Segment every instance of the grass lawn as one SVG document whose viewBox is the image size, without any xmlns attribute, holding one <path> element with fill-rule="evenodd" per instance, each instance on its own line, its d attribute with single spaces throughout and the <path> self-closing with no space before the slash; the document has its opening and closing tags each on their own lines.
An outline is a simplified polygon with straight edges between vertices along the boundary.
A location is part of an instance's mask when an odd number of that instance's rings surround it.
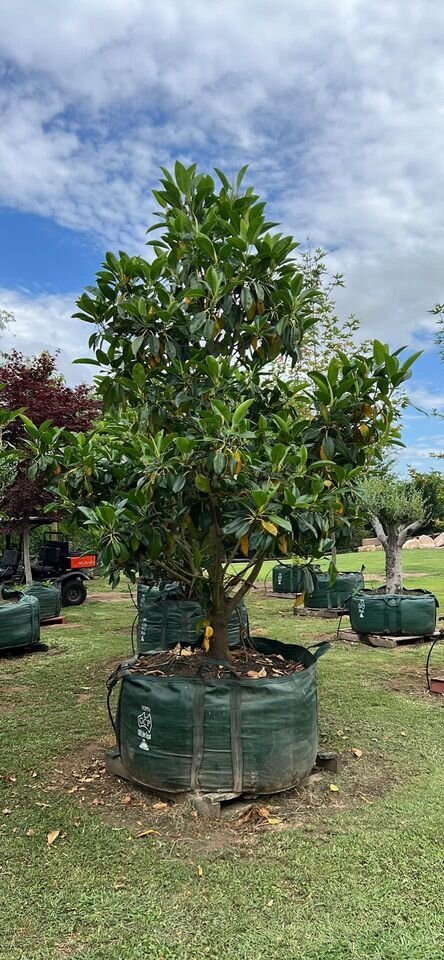
<svg viewBox="0 0 444 960">
<path fill-rule="evenodd" d="M 287 960 L 443 960 L 444 954 L 444 699 L 425 694 L 424 667 L 426 648 L 420 645 L 385 651 L 336 643 L 319 664 L 320 733 L 324 747 L 340 751 L 344 762 L 338 775 L 325 771 L 291 794 L 258 802 L 271 812 L 272 823 L 256 809 L 244 822 L 198 822 L 187 806 L 154 808 L 156 800 L 104 775 L 102 747 L 112 742 L 105 706 L 104 681 L 114 664 L 127 656 L 134 606 L 123 596 L 105 601 L 103 597 L 66 612 L 66 625 L 43 631 L 50 652 L 0 660 L 1 724 L 0 834 L 1 838 L 0 959 L 19 960 Z M 249 603 L 253 631 L 307 644 L 335 633 L 335 622 L 293 618 L 290 600 L 269 600 L 258 590 Z M 406 585 L 433 589 L 444 605 L 444 551 L 405 552 Z M 369 573 L 382 576 L 383 555 L 376 553 L 340 557 L 341 569 L 358 569 L 363 561 Z M 47 833 L 61 831 L 51 847 L 47 845 Z M 444 668 L 444 643 L 434 662 Z M 104 582 L 95 582 L 90 591 L 106 591 Z M 158 831 L 137 839 L 146 828 Z"/>
</svg>

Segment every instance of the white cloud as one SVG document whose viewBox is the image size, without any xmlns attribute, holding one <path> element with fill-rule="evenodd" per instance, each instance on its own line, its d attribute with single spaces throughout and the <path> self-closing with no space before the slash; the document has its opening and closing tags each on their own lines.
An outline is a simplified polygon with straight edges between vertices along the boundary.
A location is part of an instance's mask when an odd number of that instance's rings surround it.
<svg viewBox="0 0 444 960">
<path fill-rule="evenodd" d="M 310 238 L 331 249 L 334 266 L 346 274 L 347 286 L 339 299 L 344 312 L 355 311 L 364 320 L 364 333 L 411 344 L 430 338 L 433 322 L 426 312 L 435 300 L 443 299 L 442 258 L 444 227 L 441 214 L 444 90 L 444 65 L 440 43 L 444 26 L 444 8 L 431 0 L 390 0 L 376 6 L 357 0 L 282 0 L 272 5 L 268 0 L 194 0 L 193 5 L 174 0 L 87 0 L 40 0 L 38 18 L 31 0 L 4 0 L 0 52 L 5 59 L 0 109 L 4 136 L 0 145 L 0 199 L 10 206 L 48 216 L 69 227 L 94 233 L 103 244 L 140 249 L 153 204 L 149 196 L 160 163 L 170 163 L 175 156 L 231 168 L 249 160 L 256 187 L 270 198 L 275 212 L 298 239 Z"/>
<path fill-rule="evenodd" d="M 75 307 L 75 295 L 63 295 L 35 294 L 30 291 L 14 291 L 0 288 L 0 304 L 14 314 L 15 322 L 0 334 L 0 350 L 5 353 L 15 349 L 29 356 L 45 351 L 52 353 L 59 349 L 57 367 L 64 375 L 68 383 L 73 384 L 82 380 L 92 382 L 94 368 L 90 366 L 72 366 L 72 361 L 79 356 L 88 356 L 87 342 L 90 332 L 88 324 L 71 317 Z"/>
</svg>

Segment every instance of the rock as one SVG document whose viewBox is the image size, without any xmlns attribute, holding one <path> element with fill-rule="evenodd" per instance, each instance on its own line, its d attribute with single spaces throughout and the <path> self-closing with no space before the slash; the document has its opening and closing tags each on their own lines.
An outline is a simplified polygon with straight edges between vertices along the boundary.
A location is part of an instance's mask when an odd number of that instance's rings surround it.
<svg viewBox="0 0 444 960">
<path fill-rule="evenodd" d="M 426 535 L 420 535 L 418 539 L 420 547 L 424 548 L 435 548 L 435 543 L 434 539 L 430 536 Z"/>
<path fill-rule="evenodd" d="M 419 543 L 418 538 L 409 538 L 405 543 L 403 547 L 403 549 L 411 550 L 420 548 L 420 544 Z"/>
<path fill-rule="evenodd" d="M 434 538 L 434 541 L 435 547 L 444 547 L 444 531 Z"/>
</svg>

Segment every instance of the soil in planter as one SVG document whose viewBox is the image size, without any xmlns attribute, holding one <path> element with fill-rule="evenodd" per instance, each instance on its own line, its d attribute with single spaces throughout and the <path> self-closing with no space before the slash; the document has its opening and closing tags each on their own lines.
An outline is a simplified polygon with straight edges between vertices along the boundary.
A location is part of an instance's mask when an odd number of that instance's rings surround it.
<svg viewBox="0 0 444 960">
<path fill-rule="evenodd" d="M 230 665 L 214 661 L 200 650 L 194 650 L 190 647 L 174 648 L 169 653 L 163 652 L 139 657 L 134 665 L 130 667 L 129 672 L 146 675 L 169 677 L 179 676 L 193 678 L 201 675 L 206 679 L 232 678 L 234 673 L 238 678 L 251 679 L 261 679 L 287 676 L 305 669 L 304 664 L 288 660 L 279 654 L 266 655 L 253 650 L 237 649 L 231 651 Z"/>
</svg>

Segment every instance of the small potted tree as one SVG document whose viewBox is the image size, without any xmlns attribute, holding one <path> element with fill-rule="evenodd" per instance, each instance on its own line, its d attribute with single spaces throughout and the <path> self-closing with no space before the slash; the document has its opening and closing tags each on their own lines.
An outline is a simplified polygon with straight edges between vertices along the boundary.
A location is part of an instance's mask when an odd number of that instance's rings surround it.
<svg viewBox="0 0 444 960">
<path fill-rule="evenodd" d="M 371 523 L 385 553 L 385 585 L 375 590 L 360 590 L 352 596 L 350 602 L 350 618 L 353 629 L 359 634 L 428 636 L 435 631 L 437 600 L 431 592 L 419 589 L 409 590 L 403 589 L 402 566 L 402 549 L 411 534 L 423 525 L 426 519 L 426 510 L 422 494 L 411 481 L 399 479 L 391 474 L 370 476 L 359 485 L 358 494 L 364 511 Z"/>
<path fill-rule="evenodd" d="M 77 511 L 91 529 L 114 584 L 122 572 L 133 578 L 161 577 L 180 586 L 186 597 L 200 603 L 205 619 L 202 646 L 195 652 L 181 647 L 130 663 L 119 672 L 122 683 L 117 720 L 118 741 L 125 769 L 137 782 L 172 792 L 192 789 L 256 793 L 286 789 L 311 770 L 317 751 L 315 656 L 305 648 L 254 638 L 254 646 L 235 655 L 228 647 L 228 625 L 233 613 L 255 583 L 265 558 L 276 556 L 322 557 L 332 546 L 328 536 L 332 516 L 343 513 L 343 500 L 381 447 L 393 439 L 391 395 L 408 375 L 409 363 L 383 349 L 380 356 L 338 353 L 324 374 L 314 371 L 305 383 L 269 375 L 271 362 L 280 355 L 296 366 L 304 333 L 317 321 L 312 306 L 317 290 L 307 288 L 292 256 L 296 244 L 266 220 L 264 206 L 250 187 L 243 189 L 243 169 L 233 184 L 219 171 L 219 188 L 211 177 L 176 163 L 174 174 L 166 171 L 155 196 L 161 210 L 151 260 L 108 253 L 94 288 L 81 295 L 77 316 L 93 326 L 89 345 L 94 349 L 105 419 L 89 435 L 58 437 L 46 426 L 31 444 L 37 463 L 55 459 L 61 468 L 57 502 Z"/>
</svg>

